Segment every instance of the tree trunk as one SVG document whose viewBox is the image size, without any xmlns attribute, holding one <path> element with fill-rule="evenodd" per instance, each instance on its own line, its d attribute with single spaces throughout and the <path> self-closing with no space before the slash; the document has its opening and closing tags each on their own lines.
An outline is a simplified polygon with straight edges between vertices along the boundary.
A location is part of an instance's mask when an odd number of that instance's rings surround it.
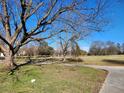
<svg viewBox="0 0 124 93">
<path fill-rule="evenodd" d="M 63 62 L 67 61 L 66 60 L 66 54 L 64 52 L 63 57 Z"/>
<path fill-rule="evenodd" d="M 6 70 L 10 70 L 14 68 L 14 56 L 12 52 L 12 50 L 11 52 L 10 50 L 6 52 L 5 55 L 4 66 Z"/>
<path fill-rule="evenodd" d="M 63 56 L 63 62 L 67 61 L 66 60 L 65 56 Z"/>
</svg>

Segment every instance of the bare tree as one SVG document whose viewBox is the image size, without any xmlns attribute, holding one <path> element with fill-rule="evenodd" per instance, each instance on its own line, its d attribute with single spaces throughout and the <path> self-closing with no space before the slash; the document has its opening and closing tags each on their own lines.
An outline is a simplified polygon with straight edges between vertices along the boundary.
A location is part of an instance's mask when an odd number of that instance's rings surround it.
<svg viewBox="0 0 124 93">
<path fill-rule="evenodd" d="M 121 51 L 123 55 L 124 53 L 124 43 L 122 43 L 121 47 Z"/>
<path fill-rule="evenodd" d="M 8 69 L 12 69 L 18 65 L 14 62 L 14 56 L 19 50 L 22 46 L 29 43 L 29 42 L 36 41 L 41 41 L 45 39 L 48 39 L 66 30 L 63 28 L 55 30 L 56 27 L 59 26 L 63 26 L 60 24 L 65 24 L 65 23 L 71 26 L 71 24 L 69 23 L 73 22 L 73 19 L 79 19 L 80 16 L 83 19 L 82 22 L 84 28 L 85 28 L 89 25 L 87 29 L 92 28 L 94 30 L 100 31 L 98 30 L 100 29 L 95 27 L 99 25 L 99 22 L 95 21 L 99 14 L 105 4 L 105 1 L 103 0 L 96 0 L 99 2 L 94 3 L 94 6 L 89 6 L 87 0 L 69 0 L 71 1 L 65 0 L 0 0 L 0 33 L 0 39 L 5 43 L 1 43 L 0 45 L 3 52 L 5 56 L 5 67 Z M 91 20 L 95 23 L 97 24 L 94 27 L 91 23 L 87 24 L 87 26 L 85 22 L 88 21 L 90 22 Z M 66 19 L 66 15 L 70 14 L 71 12 L 71 19 Z M 62 21 L 66 21 L 67 22 L 62 22 Z"/>
<path fill-rule="evenodd" d="M 70 41 L 72 37 L 69 36 L 68 38 L 68 32 L 66 31 L 63 37 L 61 34 L 60 34 L 58 38 L 59 38 L 60 50 L 62 53 L 63 57 L 63 61 L 67 60 L 66 59 L 66 56 L 69 51 L 68 48 L 69 50 L 70 45 Z"/>
</svg>

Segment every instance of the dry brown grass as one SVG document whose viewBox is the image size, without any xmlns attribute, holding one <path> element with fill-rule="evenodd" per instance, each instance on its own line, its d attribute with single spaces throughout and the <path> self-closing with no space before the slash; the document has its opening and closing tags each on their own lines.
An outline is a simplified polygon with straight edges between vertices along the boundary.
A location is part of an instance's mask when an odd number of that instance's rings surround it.
<svg viewBox="0 0 124 93">
<path fill-rule="evenodd" d="M 124 66 L 124 55 L 110 55 L 106 56 L 88 56 L 80 57 L 84 60 L 83 64 L 97 65 L 101 65 L 114 66 Z"/>
</svg>

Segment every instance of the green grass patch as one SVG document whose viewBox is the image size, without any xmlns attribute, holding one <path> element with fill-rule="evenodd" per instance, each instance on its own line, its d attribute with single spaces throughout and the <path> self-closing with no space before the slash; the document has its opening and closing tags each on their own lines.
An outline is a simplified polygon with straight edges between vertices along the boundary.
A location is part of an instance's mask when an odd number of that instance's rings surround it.
<svg viewBox="0 0 124 93">
<path fill-rule="evenodd" d="M 102 70 L 98 70 L 90 68 L 84 67 L 68 67 L 68 66 L 53 64 L 55 65 L 51 65 L 33 66 L 34 65 L 24 66 L 22 67 L 18 70 L 12 75 L 10 75 L 5 72 L 0 72 L 0 93 L 98 93 L 101 86 L 106 76 L 106 72 Z M 32 80 L 35 79 L 36 81 L 32 83 L 31 80 Z"/>
</svg>

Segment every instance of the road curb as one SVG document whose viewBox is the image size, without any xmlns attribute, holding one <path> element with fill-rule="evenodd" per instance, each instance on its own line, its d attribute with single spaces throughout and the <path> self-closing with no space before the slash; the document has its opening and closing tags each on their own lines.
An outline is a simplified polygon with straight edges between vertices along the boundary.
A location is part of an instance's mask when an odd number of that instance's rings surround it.
<svg viewBox="0 0 124 93">
<path fill-rule="evenodd" d="M 104 70 L 108 72 L 104 82 L 103 83 L 101 88 L 99 92 L 99 93 L 103 93 L 105 85 L 109 76 L 111 72 L 108 70 L 102 69 L 100 70 Z M 99 69 L 100 69 L 100 68 L 99 67 Z"/>
</svg>

